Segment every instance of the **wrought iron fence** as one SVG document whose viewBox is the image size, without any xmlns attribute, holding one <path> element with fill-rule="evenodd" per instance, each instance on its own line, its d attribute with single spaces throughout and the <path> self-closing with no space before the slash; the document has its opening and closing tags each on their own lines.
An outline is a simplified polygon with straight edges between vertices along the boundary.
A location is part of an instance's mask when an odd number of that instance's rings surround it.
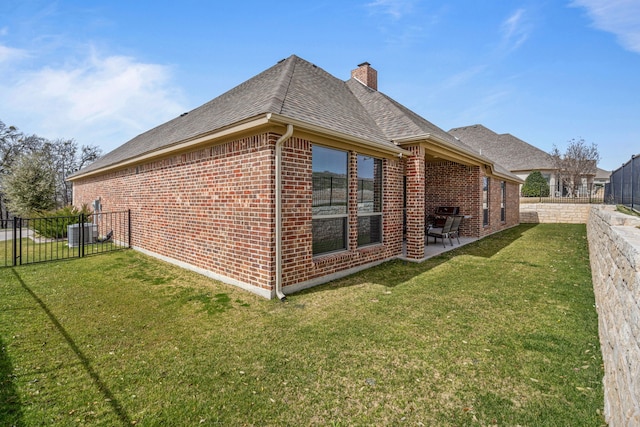
<svg viewBox="0 0 640 427">
<path fill-rule="evenodd" d="M 86 215 L 63 217 L 40 217 L 26 218 L 14 217 L 6 221 L 5 228 L 0 229 L 0 267 L 14 266 L 49 261 L 73 258 L 79 258 L 90 255 L 125 249 L 131 247 L 131 223 L 130 210 L 120 212 L 103 212 Z"/>
<path fill-rule="evenodd" d="M 521 194 L 520 199 L 520 203 L 567 203 L 590 204 L 597 204 L 604 203 L 605 195 L 605 187 L 601 184 L 585 184 L 571 187 L 566 187 L 561 190 L 555 191 L 550 191 L 549 187 L 542 185 L 539 192 L 534 192 L 535 196 Z"/>
<path fill-rule="evenodd" d="M 327 176 L 313 176 L 313 207 L 340 206 L 346 206 L 347 194 L 347 177 Z"/>
<path fill-rule="evenodd" d="M 618 204 L 624 205 L 632 209 L 640 210 L 640 155 L 632 155 L 630 160 L 611 174 L 610 183 L 606 185 L 605 196 L 607 203 Z"/>
</svg>

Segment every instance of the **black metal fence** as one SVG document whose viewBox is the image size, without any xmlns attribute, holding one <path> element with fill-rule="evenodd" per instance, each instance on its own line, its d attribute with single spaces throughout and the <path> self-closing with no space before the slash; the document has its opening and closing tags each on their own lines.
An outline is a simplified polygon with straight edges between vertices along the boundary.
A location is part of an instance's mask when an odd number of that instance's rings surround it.
<svg viewBox="0 0 640 427">
<path fill-rule="evenodd" d="M 567 203 L 590 204 L 595 204 L 604 203 L 605 195 L 605 187 L 601 184 L 584 184 L 578 186 L 570 187 L 566 187 L 561 190 L 554 191 L 549 189 L 549 186 L 541 186 L 540 192 L 533 192 L 536 196 L 525 196 L 521 194 L 520 203 Z"/>
<path fill-rule="evenodd" d="M 632 209 L 640 210 L 640 155 L 632 155 L 631 160 L 624 164 L 618 169 L 612 173 L 609 184 L 606 185 L 605 196 L 607 203 L 618 204 L 624 205 Z"/>
<path fill-rule="evenodd" d="M 65 217 L 43 217 L 25 218 L 15 217 L 5 222 L 5 228 L 0 229 L 0 267 L 14 266 L 49 261 L 73 258 L 77 258 L 124 249 L 131 247 L 131 221 L 130 210 L 120 212 L 104 212 Z"/>
</svg>

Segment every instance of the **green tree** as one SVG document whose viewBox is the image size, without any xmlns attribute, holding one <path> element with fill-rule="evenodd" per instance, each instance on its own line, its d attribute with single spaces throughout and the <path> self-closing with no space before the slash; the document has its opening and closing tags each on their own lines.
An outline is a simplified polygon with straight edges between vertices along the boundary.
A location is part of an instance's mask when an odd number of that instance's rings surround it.
<svg viewBox="0 0 640 427">
<path fill-rule="evenodd" d="M 49 154 L 42 151 L 23 154 L 16 158 L 12 165 L 10 174 L 4 176 L 3 183 L 4 190 L 7 196 L 9 210 L 16 215 L 25 216 L 52 210 L 56 208 L 56 177 L 55 171 L 52 167 Z"/>
<path fill-rule="evenodd" d="M 0 120 L 0 228 L 4 228 L 8 226 L 9 212 L 6 191 L 4 187 L 3 177 L 5 177 L 10 173 L 12 165 L 21 153 L 30 152 L 42 146 L 44 140 L 36 135 L 26 136 L 15 127 L 6 125 Z"/>
<path fill-rule="evenodd" d="M 549 185 L 547 181 L 543 176 L 540 171 L 534 171 L 528 175 L 522 188 L 522 196 L 527 197 L 548 197 L 550 193 Z"/>
</svg>

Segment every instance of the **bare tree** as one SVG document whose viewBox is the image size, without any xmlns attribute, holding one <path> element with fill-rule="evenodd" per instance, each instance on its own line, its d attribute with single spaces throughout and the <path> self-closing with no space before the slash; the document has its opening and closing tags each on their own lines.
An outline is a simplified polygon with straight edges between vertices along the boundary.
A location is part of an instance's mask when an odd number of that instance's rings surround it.
<svg viewBox="0 0 640 427">
<path fill-rule="evenodd" d="M 558 179 L 573 197 L 578 194 L 579 188 L 583 183 L 588 183 L 589 179 L 594 177 L 597 171 L 597 164 L 600 160 L 600 156 L 596 144 L 592 143 L 589 146 L 582 138 L 578 140 L 572 138 L 563 155 L 555 144 L 550 154 L 553 159 Z"/>
<path fill-rule="evenodd" d="M 95 146 L 81 146 L 79 151 L 77 142 L 72 139 L 58 139 L 50 143 L 51 155 L 56 175 L 56 198 L 60 206 L 66 206 L 72 204 L 72 188 L 71 183 L 67 182 L 67 177 L 94 161 L 100 156 L 101 150 Z"/>
<path fill-rule="evenodd" d="M 34 175 L 45 173 L 53 177 L 52 198 L 56 202 L 54 207 L 61 207 L 72 204 L 72 185 L 66 181 L 68 176 L 97 159 L 101 153 L 100 149 L 96 146 L 84 145 L 79 148 L 77 143 L 72 139 L 59 139 L 51 141 L 36 135 L 25 135 L 15 127 L 6 125 L 0 120 L 0 228 L 6 228 L 9 216 L 10 194 L 15 195 L 27 192 L 23 185 L 10 176 L 20 169 L 23 178 L 29 178 L 36 187 Z M 33 162 L 39 162 L 31 168 L 31 175 L 24 171 L 29 168 L 25 164 L 17 165 L 25 156 Z M 43 189 L 51 188 L 38 184 L 34 191 L 38 190 L 38 194 L 43 197 Z M 7 187 L 16 185 L 22 188 L 18 193 Z M 46 203 L 42 206 L 33 206 L 40 210 Z"/>
</svg>

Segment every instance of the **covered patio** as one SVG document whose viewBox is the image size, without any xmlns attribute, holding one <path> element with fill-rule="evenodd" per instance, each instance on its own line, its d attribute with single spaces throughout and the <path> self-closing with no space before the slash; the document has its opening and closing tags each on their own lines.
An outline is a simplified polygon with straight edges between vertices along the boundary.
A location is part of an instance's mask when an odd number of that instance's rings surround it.
<svg viewBox="0 0 640 427">
<path fill-rule="evenodd" d="M 468 237 L 462 236 L 459 238 L 460 242 L 458 245 L 457 239 L 453 238 L 453 245 L 450 245 L 449 241 L 445 239 L 445 245 L 439 240 L 434 245 L 433 238 L 429 238 L 428 244 L 425 244 L 424 251 L 424 257 L 419 259 L 407 257 L 407 252 L 406 241 L 403 245 L 403 249 L 402 256 L 398 257 L 399 259 L 412 262 L 421 262 L 446 252 L 456 249 L 480 239 L 476 237 Z M 426 236 L 425 237 L 425 243 L 427 243 Z"/>
<path fill-rule="evenodd" d="M 394 142 L 414 154 L 406 160 L 405 168 L 406 186 L 406 232 L 402 256 L 413 261 L 421 261 L 458 246 L 454 238 L 454 246 L 443 246 L 440 240 L 437 245 L 427 244 L 425 230 L 429 216 L 433 215 L 443 206 L 455 207 L 456 214 L 464 216 L 459 232 L 461 245 L 519 224 L 519 197 L 518 190 L 521 180 L 490 160 L 467 148 L 459 146 L 455 140 L 428 133 L 417 136 L 399 139 Z"/>
</svg>

